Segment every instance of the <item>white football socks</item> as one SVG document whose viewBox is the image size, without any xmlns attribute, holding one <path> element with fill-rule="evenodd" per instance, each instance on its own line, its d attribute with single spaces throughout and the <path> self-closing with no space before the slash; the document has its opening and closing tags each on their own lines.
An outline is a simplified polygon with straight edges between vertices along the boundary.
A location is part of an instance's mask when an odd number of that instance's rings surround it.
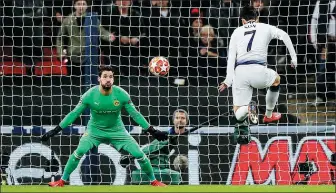
<svg viewBox="0 0 336 193">
<path fill-rule="evenodd" d="M 235 116 L 238 121 L 243 121 L 245 118 L 246 120 L 246 118 L 248 114 L 248 106 L 242 106 L 235 112 Z"/>
<path fill-rule="evenodd" d="M 266 111 L 265 115 L 269 118 L 272 116 L 272 113 L 278 100 L 279 94 L 279 90 L 275 92 L 270 89 L 268 89 L 266 95 Z"/>
</svg>

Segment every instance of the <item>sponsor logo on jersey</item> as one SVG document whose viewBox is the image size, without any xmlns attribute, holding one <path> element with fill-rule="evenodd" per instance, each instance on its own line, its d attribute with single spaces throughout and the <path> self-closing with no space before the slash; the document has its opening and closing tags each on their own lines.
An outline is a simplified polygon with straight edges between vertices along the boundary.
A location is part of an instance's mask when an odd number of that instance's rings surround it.
<svg viewBox="0 0 336 193">
<path fill-rule="evenodd" d="M 118 110 L 114 111 L 110 110 L 96 110 L 92 109 L 92 111 L 98 114 L 108 114 L 120 112 Z"/>
<path fill-rule="evenodd" d="M 113 104 L 115 105 L 113 106 L 119 106 L 120 104 L 120 103 L 118 100 L 114 100 Z"/>
<path fill-rule="evenodd" d="M 253 137 L 251 141 L 248 145 L 237 145 L 233 158 L 227 182 L 227 184 L 241 185 L 250 184 L 279 184 L 283 185 L 303 183 L 316 185 L 319 184 L 332 184 L 333 176 L 330 171 L 335 167 L 331 165 L 330 157 L 336 150 L 336 141 L 334 136 L 308 136 L 303 138 L 297 143 L 292 143 L 291 137 L 287 136 L 282 136 L 280 137 L 272 137 L 262 148 L 262 145 L 258 139 Z M 305 163 L 309 164 L 309 171 L 303 171 L 299 171 L 300 165 L 304 165 Z M 294 152 L 293 148 L 297 148 Z"/>
</svg>

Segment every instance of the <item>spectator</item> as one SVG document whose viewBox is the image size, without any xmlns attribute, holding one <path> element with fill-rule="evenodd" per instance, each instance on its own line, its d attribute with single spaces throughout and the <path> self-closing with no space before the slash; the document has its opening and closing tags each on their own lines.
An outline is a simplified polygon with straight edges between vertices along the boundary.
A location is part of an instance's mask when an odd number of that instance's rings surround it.
<svg viewBox="0 0 336 193">
<path fill-rule="evenodd" d="M 204 25 L 204 21 L 202 12 L 200 15 L 200 12 L 198 8 L 195 8 L 191 10 L 191 20 L 190 18 L 191 27 L 190 34 L 189 34 L 193 39 L 195 41 L 199 38 L 201 29 Z"/>
<path fill-rule="evenodd" d="M 317 88 L 316 99 L 313 105 L 317 105 L 321 103 L 326 102 L 328 98 L 335 98 L 335 93 L 336 59 L 335 61 L 336 55 L 336 2 L 332 0 L 321 0 L 316 2 L 311 25 L 311 40 L 317 52 L 321 53 L 320 60 L 322 64 L 317 70 L 321 73 L 317 78 L 317 82 L 316 86 Z"/>
<path fill-rule="evenodd" d="M 215 28 L 216 29 L 218 29 L 219 38 L 223 39 L 224 47 L 228 47 L 229 43 L 229 39 L 235 28 L 239 27 L 239 3 L 233 0 L 221 0 L 219 4 L 218 5 L 214 5 L 208 9 L 206 13 L 206 17 L 209 18 L 209 24 Z"/>
<path fill-rule="evenodd" d="M 132 6 L 132 0 L 116 0 L 115 2 L 107 6 L 103 9 L 102 16 L 102 24 L 105 26 L 109 26 L 109 31 L 115 32 L 117 38 L 112 47 L 109 46 L 104 49 L 104 54 L 108 54 L 110 57 L 111 63 L 119 65 L 120 73 L 123 74 L 129 74 L 138 75 L 140 50 L 139 47 L 140 37 L 143 35 L 141 26 L 143 26 L 142 18 L 140 18 L 140 12 L 136 8 Z"/>
<path fill-rule="evenodd" d="M 71 1 L 63 0 L 59 0 L 55 1 L 50 1 L 51 5 L 50 7 L 52 7 L 51 15 L 52 21 L 51 20 L 52 40 L 52 45 L 56 45 L 57 34 L 58 34 L 60 28 L 63 21 L 66 17 L 67 16 L 71 14 L 72 10 L 72 3 Z"/>
<path fill-rule="evenodd" d="M 224 61 L 223 61 L 225 54 L 223 50 L 223 45 L 222 41 L 218 41 L 218 39 L 215 34 L 213 27 L 209 25 L 207 25 L 202 27 L 200 35 L 200 42 L 198 50 L 198 62 L 199 72 L 201 76 L 211 78 L 217 79 L 219 67 L 225 66 L 224 65 Z M 226 73 L 221 70 L 220 74 L 224 74 Z"/>
<path fill-rule="evenodd" d="M 144 19 L 144 27 L 146 27 L 146 36 L 149 38 L 143 39 L 142 50 L 142 55 L 151 57 L 160 56 L 168 57 L 171 66 L 171 74 L 175 72 L 172 71 L 176 70 L 178 51 L 179 41 L 178 43 L 179 31 L 179 26 L 180 22 L 179 11 L 177 8 L 171 8 L 169 0 L 152 0 L 149 4 L 143 3 L 142 8 L 142 12 Z"/>
<path fill-rule="evenodd" d="M 205 24 L 205 21 L 203 16 L 203 12 L 201 12 L 199 8 L 194 8 L 191 10 L 190 19 L 190 25 L 188 37 L 189 37 L 189 43 L 188 47 L 189 49 L 189 55 L 192 56 L 197 56 L 197 47 L 199 46 L 199 42 L 200 34 L 202 28 Z"/>
<path fill-rule="evenodd" d="M 70 60 L 68 64 L 68 70 L 70 73 L 70 75 L 76 75 L 72 78 L 79 80 L 80 75 L 82 74 L 83 68 L 82 64 L 84 61 L 84 57 L 83 53 L 85 52 L 85 37 L 84 24 L 88 6 L 87 0 L 74 0 L 74 4 L 75 12 L 71 14 L 63 20 L 62 25 L 58 34 L 57 39 L 57 50 L 58 56 L 62 59 L 67 56 Z M 108 41 L 115 41 L 115 36 L 111 33 L 104 29 L 100 25 L 98 29 L 100 34 L 101 39 Z"/>
<path fill-rule="evenodd" d="M 14 0 L 13 12 L 14 16 L 14 25 L 13 32 L 14 50 L 13 48 L 14 55 L 22 57 L 22 61 L 27 65 L 32 66 L 37 62 L 41 60 L 42 56 L 43 34 L 42 22 L 43 16 L 47 14 L 46 12 L 46 8 L 43 0 Z"/>
<path fill-rule="evenodd" d="M 192 8 L 190 13 L 189 22 L 189 28 L 188 33 L 185 33 L 181 34 L 180 39 L 181 44 L 180 48 L 180 52 L 182 56 L 179 60 L 179 64 L 187 64 L 188 71 L 187 69 L 183 69 L 184 67 L 179 66 L 179 75 L 186 76 L 198 76 L 197 69 L 198 63 L 197 65 L 198 50 L 200 37 L 200 33 L 201 29 L 204 25 L 205 20 L 204 19 L 203 14 L 199 8 Z"/>
<path fill-rule="evenodd" d="M 48 15 L 44 15 L 43 24 L 43 30 L 45 37 L 42 39 L 44 39 L 43 44 L 44 47 L 47 46 L 51 47 L 56 45 L 57 37 L 58 32 L 64 18 L 72 12 L 71 7 L 72 9 L 72 1 L 62 0 L 59 0 L 55 1 L 45 1 L 44 5 L 46 9 Z"/>
<path fill-rule="evenodd" d="M 259 18 L 258 19 L 260 23 L 266 23 L 272 25 L 276 24 L 275 23 L 270 21 L 272 19 L 271 14 L 269 8 L 265 6 L 264 1 L 265 0 L 253 0 L 252 2 L 254 9 L 256 9 L 259 14 Z"/>
</svg>

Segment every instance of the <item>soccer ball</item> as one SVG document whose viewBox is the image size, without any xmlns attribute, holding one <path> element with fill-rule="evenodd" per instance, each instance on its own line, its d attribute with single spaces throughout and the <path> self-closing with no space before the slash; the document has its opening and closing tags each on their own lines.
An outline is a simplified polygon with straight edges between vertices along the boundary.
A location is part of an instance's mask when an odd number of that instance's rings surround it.
<svg viewBox="0 0 336 193">
<path fill-rule="evenodd" d="M 177 171 L 181 170 L 182 171 L 186 170 L 188 167 L 188 158 L 184 155 L 179 155 L 174 159 L 173 163 L 174 169 Z"/>
<path fill-rule="evenodd" d="M 169 61 L 164 57 L 160 56 L 156 57 L 155 57 L 150 61 L 149 66 L 149 70 L 153 75 L 158 76 L 164 76 L 168 74 L 170 67 Z"/>
</svg>

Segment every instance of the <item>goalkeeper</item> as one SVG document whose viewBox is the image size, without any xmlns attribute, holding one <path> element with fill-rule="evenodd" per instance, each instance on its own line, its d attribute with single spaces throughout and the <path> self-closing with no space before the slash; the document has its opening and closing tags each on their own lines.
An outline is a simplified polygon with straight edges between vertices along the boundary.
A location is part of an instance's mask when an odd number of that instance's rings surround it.
<svg viewBox="0 0 336 193">
<path fill-rule="evenodd" d="M 153 137 L 160 141 L 168 139 L 168 133 L 157 130 L 154 129 L 136 109 L 131 101 L 129 94 L 124 90 L 118 86 L 113 85 L 114 80 L 112 67 L 108 66 L 101 66 L 99 69 L 99 75 L 98 80 L 101 85 L 93 87 L 83 94 L 79 103 L 61 122 L 56 128 L 48 132 L 41 137 L 42 142 L 47 140 L 75 121 L 86 108 L 90 108 L 91 112 L 91 116 L 87 126 L 87 130 L 81 138 L 78 147 L 69 158 L 64 170 L 63 177 L 59 180 L 48 184 L 53 187 L 60 186 L 64 186 L 70 175 L 78 165 L 79 161 L 84 154 L 94 147 L 98 147 L 100 143 L 110 144 L 119 151 L 122 149 L 128 152 L 137 159 L 143 171 L 149 178 L 153 186 L 164 186 L 166 185 L 156 180 L 150 161 L 130 134 L 126 131 L 123 123 L 121 119 L 121 110 L 123 106 L 133 119 L 143 128 L 144 128 L 146 133 L 150 133 Z"/>
<path fill-rule="evenodd" d="M 181 180 L 181 176 L 180 172 L 170 169 L 169 159 L 170 155 L 174 152 L 174 148 L 177 144 L 177 136 L 170 136 L 169 140 L 161 141 L 156 140 L 152 141 L 149 145 L 143 148 L 143 152 L 147 155 L 151 162 L 153 167 L 155 176 L 161 181 L 168 184 L 176 185 L 180 184 Z M 186 127 L 188 120 L 188 114 L 185 110 L 181 109 L 177 109 L 173 114 L 173 121 L 174 125 L 169 131 L 169 135 L 178 135 L 187 132 Z M 146 174 L 140 170 L 138 169 L 131 172 L 131 184 L 146 184 L 149 180 Z M 131 162 L 135 158 L 131 155 L 126 155 L 121 157 L 120 162 L 121 167 L 127 167 Z M 184 156 L 180 156 L 183 158 L 182 163 L 179 168 L 182 170 L 187 167 L 187 158 Z"/>
</svg>

